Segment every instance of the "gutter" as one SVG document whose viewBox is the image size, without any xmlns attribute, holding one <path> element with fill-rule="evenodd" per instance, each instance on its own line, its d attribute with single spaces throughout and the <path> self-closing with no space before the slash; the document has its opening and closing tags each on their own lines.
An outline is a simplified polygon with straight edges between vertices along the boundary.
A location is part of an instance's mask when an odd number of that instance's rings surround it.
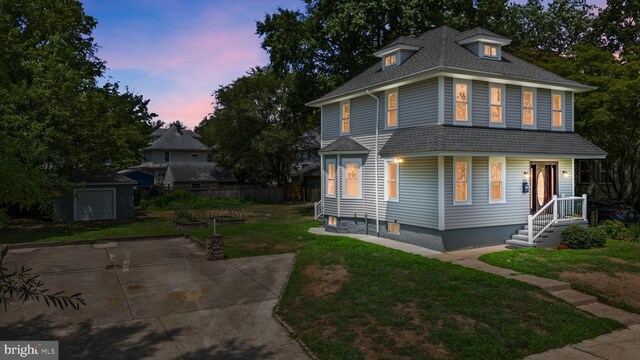
<svg viewBox="0 0 640 360">
<path fill-rule="evenodd" d="M 380 233 L 379 228 L 379 188 L 378 183 L 379 179 L 378 174 L 378 159 L 379 133 L 379 119 L 380 107 L 379 109 L 380 99 L 371 93 L 369 89 L 366 90 L 366 94 L 376 99 L 377 104 L 376 111 L 376 117 L 375 148 L 374 160 L 375 176 L 375 207 L 376 215 L 375 213 L 376 221 L 376 233 L 379 238 Z M 368 224 L 366 224 L 367 228 L 368 230 Z"/>
</svg>

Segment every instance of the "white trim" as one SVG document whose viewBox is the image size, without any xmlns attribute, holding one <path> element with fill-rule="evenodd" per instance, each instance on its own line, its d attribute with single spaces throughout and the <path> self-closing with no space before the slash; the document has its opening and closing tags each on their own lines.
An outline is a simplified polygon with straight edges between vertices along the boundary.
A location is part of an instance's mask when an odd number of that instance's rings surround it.
<svg viewBox="0 0 640 360">
<path fill-rule="evenodd" d="M 472 157 L 468 156 L 464 157 L 454 157 L 452 161 L 452 181 L 452 200 L 454 206 L 461 206 L 472 205 L 472 183 L 473 185 L 472 176 Z M 467 201 L 456 201 L 456 162 L 467 162 Z"/>
<path fill-rule="evenodd" d="M 384 159 L 384 200 L 388 202 L 399 202 L 400 193 L 400 186 L 399 188 L 400 180 L 400 162 L 395 162 L 393 158 L 390 159 Z M 397 198 L 393 199 L 389 199 L 389 192 L 388 179 L 389 169 L 388 171 L 389 164 L 394 164 L 397 166 L 396 177 L 396 190 Z"/>
<path fill-rule="evenodd" d="M 574 92 L 570 92 L 571 94 L 571 112 L 572 120 L 570 129 L 567 130 L 571 131 L 575 131 L 576 113 L 575 115 L 575 94 Z"/>
<path fill-rule="evenodd" d="M 438 230 L 445 230 L 445 190 L 444 178 L 445 180 L 444 173 L 444 156 L 438 156 L 438 217 Z"/>
<path fill-rule="evenodd" d="M 339 166 L 340 162 L 340 154 L 337 155 L 336 164 L 336 171 L 335 169 L 336 177 L 336 190 L 337 212 L 337 217 L 341 217 L 341 199 L 340 192 L 342 191 L 341 180 L 342 173 L 341 172 L 341 166 Z"/>
<path fill-rule="evenodd" d="M 462 151 L 434 151 L 430 152 L 426 152 L 403 154 L 396 155 L 405 158 L 439 156 L 469 156 L 480 157 L 499 156 L 521 158 L 542 157 L 545 159 L 605 159 L 607 155 L 588 155 L 566 154 L 551 154 L 529 153 L 514 153 L 492 152 Z"/>
<path fill-rule="evenodd" d="M 345 199 L 362 199 L 362 186 L 363 182 L 362 175 L 362 159 L 358 158 L 343 158 L 341 164 L 342 171 L 343 175 L 341 179 L 342 189 L 341 193 L 341 197 Z M 346 165 L 349 163 L 358 163 L 358 196 L 346 196 Z"/>
<path fill-rule="evenodd" d="M 575 159 L 571 159 L 571 182 L 572 196 L 575 196 L 575 179 L 576 175 L 575 170 Z"/>
<path fill-rule="evenodd" d="M 489 127 L 500 128 L 506 128 L 506 88 L 504 84 L 489 83 L 488 89 L 489 93 L 489 117 L 488 121 Z M 493 105 L 492 100 L 492 88 L 496 88 L 500 89 L 501 93 L 501 101 L 500 105 L 501 109 L 501 123 L 496 123 L 492 122 L 492 109 Z"/>
<path fill-rule="evenodd" d="M 399 51 L 389 53 L 383 56 L 382 57 L 382 70 L 395 67 L 399 65 L 401 61 L 400 51 L 398 50 Z M 394 64 L 386 65 L 386 60 L 392 56 L 395 56 L 395 60 Z"/>
<path fill-rule="evenodd" d="M 344 135 L 348 135 L 350 134 L 351 124 L 351 112 L 352 112 L 350 104 L 350 100 L 345 100 L 340 102 L 339 123 L 339 133 L 341 136 Z M 348 123 L 349 127 L 347 132 L 343 132 L 343 108 L 344 104 L 349 106 L 349 110 Z"/>
<path fill-rule="evenodd" d="M 438 80 L 438 124 L 444 124 L 445 120 L 444 119 L 445 93 L 445 84 L 444 77 L 439 75 Z"/>
<path fill-rule="evenodd" d="M 334 194 L 332 195 L 327 192 L 322 193 L 327 197 L 330 198 L 336 198 L 338 189 L 337 187 L 338 179 L 336 161 L 336 159 L 325 159 L 326 163 L 326 170 L 324 186 L 325 191 L 328 191 L 329 171 L 329 165 L 333 165 L 334 169 Z"/>
<path fill-rule="evenodd" d="M 398 44 L 381 50 L 380 50 L 373 53 L 374 56 L 378 57 L 382 57 L 388 54 L 390 54 L 394 52 L 398 52 L 401 50 L 405 50 L 416 51 L 422 49 L 419 47 L 403 44 Z"/>
<path fill-rule="evenodd" d="M 329 155 L 339 155 L 337 154 L 346 155 L 365 155 L 369 153 L 371 151 L 367 150 L 364 150 L 360 151 L 319 151 L 317 152 L 326 156 Z"/>
<path fill-rule="evenodd" d="M 501 55 L 501 48 L 500 44 L 493 43 L 485 41 L 477 43 L 479 44 L 479 56 L 482 58 L 492 60 L 501 60 L 502 56 Z M 484 51 L 484 46 L 495 47 L 496 49 L 496 56 L 486 55 Z"/>
<path fill-rule="evenodd" d="M 537 89 L 529 87 L 521 87 L 521 117 L 520 121 L 521 125 L 521 129 L 537 130 L 537 118 L 538 114 L 537 109 Z M 532 97 L 533 125 L 524 125 L 524 91 L 532 92 Z"/>
<path fill-rule="evenodd" d="M 385 119 L 384 128 L 385 130 L 390 129 L 394 129 L 398 128 L 399 124 L 399 91 L 398 87 L 393 89 L 389 89 L 385 91 Z M 394 126 L 389 126 L 388 124 L 389 118 L 388 120 L 389 110 L 389 95 L 393 93 L 395 92 L 396 96 L 396 125 Z"/>
<path fill-rule="evenodd" d="M 472 104 L 472 98 L 471 81 L 455 78 L 453 80 L 452 98 L 453 96 L 453 124 L 455 125 L 468 126 L 472 126 L 472 110 L 471 112 Z M 456 96 L 456 90 L 457 84 L 465 84 L 467 87 L 467 121 L 461 120 L 457 120 L 456 115 L 456 109 L 457 105 Z"/>
<path fill-rule="evenodd" d="M 324 157 L 321 153 L 320 155 L 321 177 L 322 177 L 326 178 L 324 179 L 321 178 L 321 203 L 323 211 L 324 213 L 325 205 L 325 201 L 324 201 L 326 196 L 325 191 L 326 191 L 325 182 L 327 177 L 325 174 L 325 165 L 324 161 L 325 161 Z"/>
<path fill-rule="evenodd" d="M 488 187 L 489 185 L 488 194 L 488 200 L 489 204 L 506 204 L 506 186 L 507 188 L 506 180 L 507 182 L 506 173 L 506 157 L 488 157 Z M 502 193 L 501 195 L 502 199 L 497 201 L 493 200 L 492 201 L 491 190 L 492 181 L 491 176 L 491 165 L 494 163 L 501 163 L 501 179 L 502 185 L 501 189 Z"/>
<path fill-rule="evenodd" d="M 76 215 L 76 211 L 78 196 L 79 191 L 98 191 L 111 190 L 113 195 L 112 194 L 113 204 L 112 202 L 113 210 L 113 218 L 108 220 L 117 220 L 117 207 L 116 188 L 82 188 L 78 189 L 74 189 L 73 204 L 73 217 L 74 221 L 78 221 Z M 95 185 L 94 183 L 90 185 Z M 97 220 L 102 220 L 101 218 Z"/>
<path fill-rule="evenodd" d="M 511 43 L 511 39 L 493 37 L 489 35 L 480 34 L 475 36 L 468 38 L 463 39 L 456 42 L 461 45 L 477 42 L 492 44 L 505 46 Z"/>
<path fill-rule="evenodd" d="M 560 91 L 552 91 L 551 94 L 551 130 L 554 131 L 565 131 L 566 125 L 566 120 L 565 97 L 565 93 Z M 554 95 L 560 95 L 561 99 L 561 106 L 562 122 L 562 126 L 560 127 L 554 126 L 553 123 L 554 114 L 553 101 Z"/>
</svg>

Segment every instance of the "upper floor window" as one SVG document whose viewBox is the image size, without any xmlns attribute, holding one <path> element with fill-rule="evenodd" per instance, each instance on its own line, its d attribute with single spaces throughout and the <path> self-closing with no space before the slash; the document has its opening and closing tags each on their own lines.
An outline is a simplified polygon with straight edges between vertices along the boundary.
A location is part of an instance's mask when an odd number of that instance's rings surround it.
<svg viewBox="0 0 640 360">
<path fill-rule="evenodd" d="M 360 198 L 361 196 L 361 163 L 361 159 L 343 159 L 344 175 L 344 188 L 343 197 L 348 198 Z"/>
<path fill-rule="evenodd" d="M 491 102 L 490 107 L 490 123 L 493 125 L 500 125 L 504 123 L 503 119 L 504 115 L 503 106 L 503 97 L 504 91 L 502 86 L 498 85 L 490 85 L 490 98 Z"/>
<path fill-rule="evenodd" d="M 505 188 L 506 166 L 506 161 L 504 157 L 489 157 L 489 176 L 490 174 L 489 182 L 490 192 L 489 203 L 498 203 L 505 202 Z"/>
<path fill-rule="evenodd" d="M 348 101 L 341 104 L 341 133 L 344 134 L 348 134 L 350 131 L 350 104 Z"/>
<path fill-rule="evenodd" d="M 398 113 L 397 115 L 398 109 L 397 107 L 398 103 L 398 94 L 397 90 L 391 90 L 393 91 L 388 91 L 386 96 L 387 102 L 387 110 L 386 127 L 397 127 L 398 123 Z"/>
<path fill-rule="evenodd" d="M 470 204 L 471 202 L 470 198 L 471 170 L 470 168 L 471 164 L 471 158 L 465 157 L 454 157 L 453 161 L 454 167 L 454 204 Z"/>
<path fill-rule="evenodd" d="M 563 121 L 563 97 L 561 93 L 557 93 L 553 92 L 552 95 L 552 128 L 561 128 L 564 126 Z"/>
<path fill-rule="evenodd" d="M 535 126 L 535 112 L 534 108 L 535 104 L 535 97 L 533 89 L 524 89 L 522 93 L 522 125 L 525 126 L 531 126 L 531 127 Z"/>
<path fill-rule="evenodd" d="M 165 151 L 164 154 L 164 161 L 170 161 L 170 153 L 169 151 Z"/>
<path fill-rule="evenodd" d="M 468 102 L 469 98 L 468 94 L 469 92 L 469 83 L 461 81 L 456 81 L 454 85 L 455 89 L 455 121 L 462 122 L 469 122 L 469 106 Z"/>
<path fill-rule="evenodd" d="M 386 166 L 385 197 L 387 201 L 397 201 L 399 197 L 399 183 L 398 179 L 399 171 L 399 163 L 395 161 L 391 160 L 386 162 Z"/>
<path fill-rule="evenodd" d="M 388 67 L 396 65 L 397 63 L 398 58 L 397 54 L 392 54 L 385 57 L 385 67 Z"/>
<path fill-rule="evenodd" d="M 327 161 L 327 172 L 326 191 L 326 195 L 332 197 L 336 195 L 335 176 L 336 174 L 335 169 L 336 171 L 336 166 L 335 161 L 331 160 Z"/>
<path fill-rule="evenodd" d="M 497 58 L 498 56 L 498 47 L 495 45 L 484 44 L 483 49 L 483 56 L 486 57 Z"/>
</svg>

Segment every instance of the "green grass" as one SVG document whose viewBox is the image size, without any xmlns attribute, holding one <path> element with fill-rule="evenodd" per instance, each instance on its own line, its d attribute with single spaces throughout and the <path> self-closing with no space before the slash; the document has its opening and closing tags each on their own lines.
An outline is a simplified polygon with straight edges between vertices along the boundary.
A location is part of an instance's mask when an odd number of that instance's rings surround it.
<svg viewBox="0 0 640 360">
<path fill-rule="evenodd" d="M 620 323 L 590 316 L 550 296 L 538 288 L 501 277 L 343 237 L 318 236 L 309 233 L 307 228 L 321 224 L 311 219 L 312 207 L 305 205 L 248 205 L 245 209 L 248 221 L 244 224 L 221 224 L 217 229 L 225 238 L 225 255 L 231 258 L 289 252 L 298 252 L 290 280 L 282 298 L 279 313 L 293 328 L 314 353 L 323 359 L 354 359 L 404 357 L 413 359 L 444 358 L 512 359 L 581 341 L 622 327 Z M 45 242 L 72 238 L 123 233 L 128 229 L 137 234 L 146 234 L 151 231 L 171 231 L 171 221 L 157 213 L 151 219 L 113 225 L 114 229 L 92 229 L 87 227 L 76 233 L 70 234 L 40 232 Z M 211 233 L 211 229 L 198 229 L 189 233 L 202 239 Z"/>
<path fill-rule="evenodd" d="M 596 296 L 605 303 L 631 311 L 640 313 L 640 306 L 634 291 L 640 278 L 640 243 L 636 242 L 608 241 L 604 248 L 595 248 L 586 250 L 522 249 L 483 255 L 480 260 L 493 265 L 514 270 L 520 272 L 554 279 L 569 280 L 574 288 Z M 621 272 L 636 277 L 636 285 L 632 284 L 620 277 Z M 588 273 L 597 275 L 589 280 Z M 610 283 L 619 284 L 612 289 Z M 570 276 L 571 272 L 579 276 Z M 607 279 L 607 282 L 598 280 Z"/>
<path fill-rule="evenodd" d="M 141 209 L 148 210 L 174 210 L 183 208 L 196 209 L 226 208 L 233 207 L 242 207 L 251 203 L 247 201 L 239 199 L 223 199 L 199 196 L 186 190 L 175 190 L 165 194 L 143 198 L 140 205 Z"/>
</svg>

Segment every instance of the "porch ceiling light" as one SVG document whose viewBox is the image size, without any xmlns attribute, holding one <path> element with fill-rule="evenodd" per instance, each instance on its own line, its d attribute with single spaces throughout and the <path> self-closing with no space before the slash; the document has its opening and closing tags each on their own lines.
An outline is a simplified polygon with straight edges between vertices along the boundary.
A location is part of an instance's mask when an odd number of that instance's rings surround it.
<svg viewBox="0 0 640 360">
<path fill-rule="evenodd" d="M 401 158 L 394 158 L 393 162 L 394 161 L 396 163 L 403 163 L 403 159 Z"/>
</svg>

